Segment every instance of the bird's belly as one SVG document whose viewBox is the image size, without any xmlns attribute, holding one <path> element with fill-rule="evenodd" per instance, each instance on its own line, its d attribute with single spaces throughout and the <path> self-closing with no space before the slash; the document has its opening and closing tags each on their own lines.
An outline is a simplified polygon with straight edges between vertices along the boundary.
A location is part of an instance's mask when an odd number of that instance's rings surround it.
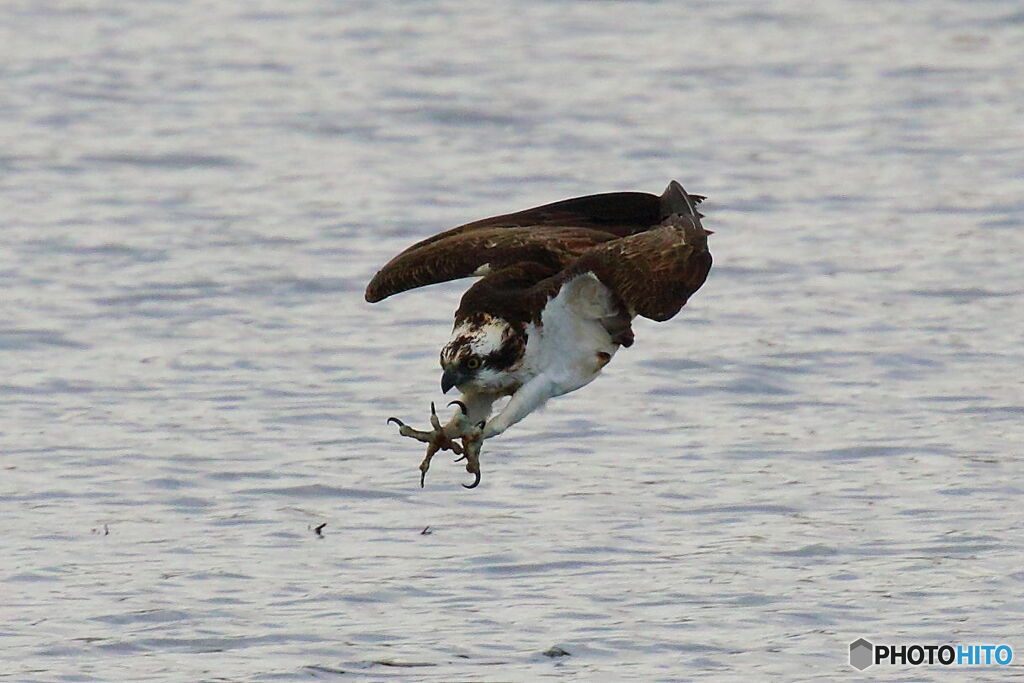
<svg viewBox="0 0 1024 683">
<path fill-rule="evenodd" d="M 618 348 L 598 320 L 586 320 L 577 318 L 567 325 L 553 325 L 549 323 L 535 332 L 530 337 L 538 342 L 532 355 L 529 343 L 527 347 L 528 365 L 535 374 L 544 373 L 552 383 L 557 396 L 579 389 L 594 380 L 615 354 Z"/>
</svg>

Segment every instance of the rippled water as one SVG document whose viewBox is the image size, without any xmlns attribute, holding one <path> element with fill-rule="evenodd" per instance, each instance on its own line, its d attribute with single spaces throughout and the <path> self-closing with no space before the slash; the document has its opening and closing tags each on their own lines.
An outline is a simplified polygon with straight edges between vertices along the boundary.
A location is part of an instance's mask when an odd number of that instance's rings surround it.
<svg viewBox="0 0 1024 683">
<path fill-rule="evenodd" d="M 541 2 L 470 4 L 454 2 L 22 2 L 0 12 L 0 208 L 0 415 L 1 678 L 57 680 L 263 680 L 341 676 L 430 680 L 806 678 L 847 674 L 847 644 L 860 635 L 899 642 L 1009 642 L 1024 660 L 1021 514 L 1024 335 L 1024 137 L 1024 17 L 1017 2 Z M 439 400 L 437 357 L 465 282 L 443 285 L 368 306 L 361 291 L 375 268 L 411 241 L 467 220 L 593 191 L 662 189 L 671 177 L 704 194 L 716 265 L 705 287 L 671 323 L 637 322 L 637 346 L 618 355 L 601 380 L 531 416 L 485 449 L 483 486 L 465 492 L 466 472 L 439 458 L 423 491 L 418 486 L 419 447 L 384 425 L 389 414 L 424 424 L 429 400 Z"/>
</svg>

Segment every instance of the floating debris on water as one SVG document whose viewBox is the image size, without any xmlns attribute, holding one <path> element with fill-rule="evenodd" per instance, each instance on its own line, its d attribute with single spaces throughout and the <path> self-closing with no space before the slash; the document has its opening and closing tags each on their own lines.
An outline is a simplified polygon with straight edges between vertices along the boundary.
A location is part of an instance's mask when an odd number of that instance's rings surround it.
<svg viewBox="0 0 1024 683">
<path fill-rule="evenodd" d="M 405 668 L 426 667 L 436 666 L 436 663 L 424 662 L 405 662 L 392 659 L 383 659 L 381 660 L 376 660 L 372 663 L 376 665 Z"/>
</svg>

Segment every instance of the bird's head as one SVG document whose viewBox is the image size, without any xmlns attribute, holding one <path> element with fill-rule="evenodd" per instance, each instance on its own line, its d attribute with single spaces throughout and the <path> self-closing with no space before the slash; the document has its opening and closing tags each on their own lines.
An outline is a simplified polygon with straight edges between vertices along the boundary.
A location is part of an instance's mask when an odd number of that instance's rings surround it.
<svg viewBox="0 0 1024 683">
<path fill-rule="evenodd" d="M 509 373 L 521 364 L 525 343 L 525 333 L 516 331 L 514 327 L 502 319 L 489 316 L 482 316 L 457 323 L 449 343 L 441 350 L 440 361 L 443 372 L 441 383 L 442 392 L 447 393 L 452 387 L 489 392 L 500 392 L 509 388 L 515 381 Z"/>
</svg>

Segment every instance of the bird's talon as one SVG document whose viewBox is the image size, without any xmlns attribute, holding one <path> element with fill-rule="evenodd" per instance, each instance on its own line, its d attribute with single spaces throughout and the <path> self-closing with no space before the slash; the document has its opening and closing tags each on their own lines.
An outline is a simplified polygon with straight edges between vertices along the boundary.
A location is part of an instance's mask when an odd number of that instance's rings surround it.
<svg viewBox="0 0 1024 683">
<path fill-rule="evenodd" d="M 463 484 L 464 487 L 469 489 L 476 488 L 479 484 L 481 480 L 481 473 L 479 457 L 481 444 L 481 440 L 478 434 L 463 434 L 463 447 L 464 455 L 456 462 L 464 460 L 466 461 L 465 467 L 466 471 L 474 475 L 474 480 L 472 484 Z"/>
<path fill-rule="evenodd" d="M 428 448 L 425 457 L 419 467 L 421 474 L 421 488 L 424 488 L 425 484 L 425 478 L 426 474 L 429 469 L 430 463 L 432 458 L 438 450 L 432 443 Z"/>
<path fill-rule="evenodd" d="M 443 428 L 436 413 L 435 404 L 431 401 L 431 409 L 430 422 L 431 424 L 437 432 L 443 432 Z"/>
<path fill-rule="evenodd" d="M 427 451 L 419 467 L 421 474 L 420 485 L 425 488 L 425 478 L 433 456 L 443 450 L 449 450 L 459 456 L 455 462 L 466 461 L 466 469 L 476 477 L 471 485 L 463 485 L 467 488 L 475 488 L 480 482 L 479 455 L 483 422 L 473 426 L 467 419 L 468 409 L 462 401 L 453 401 L 450 405 L 457 405 L 461 412 L 447 425 L 442 425 L 437 416 L 435 403 L 431 403 L 430 421 L 433 429 L 423 431 L 412 428 L 396 417 L 389 417 L 387 422 L 397 424 L 401 436 L 412 438 L 427 444 Z M 461 445 L 454 440 L 462 438 Z"/>
</svg>

